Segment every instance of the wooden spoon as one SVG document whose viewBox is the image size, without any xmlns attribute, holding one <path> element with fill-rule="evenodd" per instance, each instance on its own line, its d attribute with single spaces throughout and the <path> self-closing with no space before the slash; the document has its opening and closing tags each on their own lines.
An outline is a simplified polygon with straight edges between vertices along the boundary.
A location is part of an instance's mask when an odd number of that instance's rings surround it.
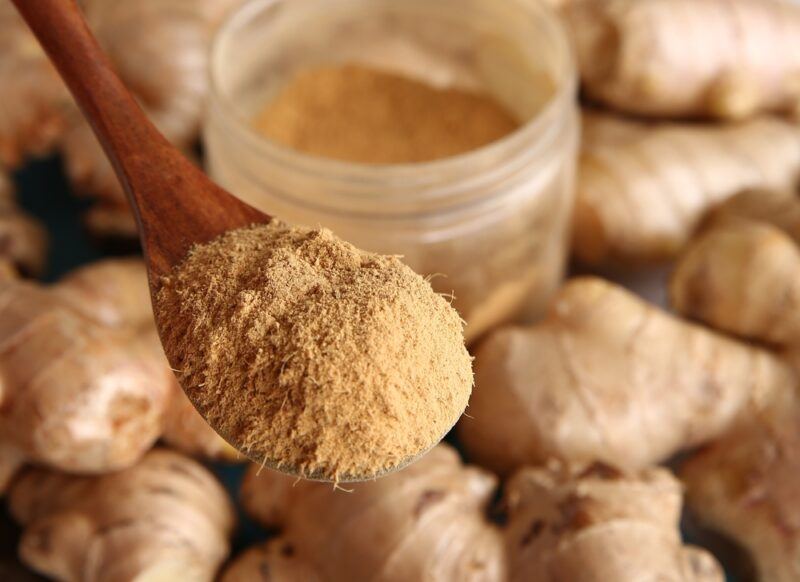
<svg viewBox="0 0 800 582">
<path fill-rule="evenodd" d="M 33 31 L 66 82 L 114 166 L 135 214 L 149 276 L 151 296 L 155 297 L 161 279 L 181 263 L 194 245 L 208 242 L 230 230 L 269 221 L 270 217 L 242 202 L 215 184 L 166 140 L 148 119 L 115 73 L 90 30 L 74 0 L 12 0 Z M 260 459 L 253 459 L 263 465 L 296 475 L 301 472 L 278 459 Z M 380 474 L 400 469 L 428 451 L 420 451 Z M 340 476 L 339 481 L 358 481 L 375 478 L 378 474 Z M 330 480 L 331 476 L 323 474 L 304 475 L 308 479 Z M 230 442 L 241 451 L 241 443 Z M 470 386 L 465 384 L 467 395 Z M 167 353 L 169 359 L 176 355 Z M 163 329 L 158 321 L 159 332 Z"/>
<path fill-rule="evenodd" d="M 229 230 L 269 221 L 270 217 L 244 203 L 214 183 L 167 141 L 147 118 L 117 75 L 87 25 L 75 0 L 12 0 L 63 77 L 103 146 L 123 186 L 136 218 L 149 277 L 151 296 L 155 297 L 161 278 L 182 262 L 193 245 L 209 242 Z M 428 451 L 422 451 L 380 474 L 343 476 L 340 481 L 359 481 L 371 479 L 406 466 Z M 297 475 L 301 472 L 278 459 L 259 459 L 252 459 L 265 466 Z M 330 475 L 304 475 L 305 479 L 330 480 Z M 230 442 L 235 448 L 242 450 L 241 443 Z"/>
<path fill-rule="evenodd" d="M 159 280 L 184 259 L 193 245 L 210 241 L 226 231 L 256 223 L 268 222 L 270 217 L 246 204 L 215 184 L 199 169 L 185 158 L 151 123 L 120 79 L 89 29 L 75 0 L 12 0 L 25 19 L 65 81 L 109 157 L 122 184 L 135 215 L 153 292 Z"/>
</svg>

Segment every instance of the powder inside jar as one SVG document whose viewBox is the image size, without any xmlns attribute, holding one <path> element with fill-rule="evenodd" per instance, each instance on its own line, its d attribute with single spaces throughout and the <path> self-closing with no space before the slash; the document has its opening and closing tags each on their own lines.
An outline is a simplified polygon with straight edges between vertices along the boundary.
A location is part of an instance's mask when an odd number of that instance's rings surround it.
<svg viewBox="0 0 800 582">
<path fill-rule="evenodd" d="M 296 74 L 257 117 L 254 125 L 261 133 L 278 143 L 304 153 L 344 161 L 372 164 L 392 164 L 426 162 L 462 154 L 489 144 L 513 132 L 519 125 L 509 112 L 490 96 L 455 88 L 440 89 L 413 79 L 356 65 L 340 65 L 312 69 Z"/>
<path fill-rule="evenodd" d="M 471 360 L 463 344 L 462 322 L 450 304 L 397 258 L 365 253 L 327 231 L 296 228 L 274 221 L 269 224 L 234 230 L 207 244 L 196 246 L 175 272 L 165 279 L 156 299 L 156 312 L 166 351 L 190 399 L 218 432 L 250 457 L 272 467 L 315 478 L 343 481 L 381 474 L 426 451 L 442 438 L 465 409 L 472 386 Z"/>
</svg>

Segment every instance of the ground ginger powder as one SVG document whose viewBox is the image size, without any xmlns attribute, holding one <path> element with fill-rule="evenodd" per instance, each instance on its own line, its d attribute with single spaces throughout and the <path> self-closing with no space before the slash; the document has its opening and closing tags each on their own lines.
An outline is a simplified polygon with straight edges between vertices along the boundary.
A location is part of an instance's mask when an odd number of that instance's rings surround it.
<svg viewBox="0 0 800 582">
<path fill-rule="evenodd" d="M 330 231 L 295 228 L 273 220 L 270 224 L 234 230 L 207 244 L 196 246 L 174 273 L 165 278 L 156 298 L 156 312 L 166 351 L 187 394 L 207 420 L 224 437 L 254 459 L 276 468 L 310 477 L 341 481 L 380 474 L 429 449 L 449 431 L 466 407 L 472 384 L 471 359 L 463 345 L 462 322 L 450 304 L 397 258 L 366 253 L 335 237 Z"/>
<path fill-rule="evenodd" d="M 513 132 L 520 125 L 502 106 L 489 96 L 455 88 L 440 89 L 422 82 L 391 73 L 356 65 L 335 65 L 307 70 L 295 75 L 255 119 L 255 126 L 263 134 L 278 143 L 304 153 L 345 161 L 370 164 L 393 164 L 426 162 L 462 154 L 489 144 Z"/>
</svg>

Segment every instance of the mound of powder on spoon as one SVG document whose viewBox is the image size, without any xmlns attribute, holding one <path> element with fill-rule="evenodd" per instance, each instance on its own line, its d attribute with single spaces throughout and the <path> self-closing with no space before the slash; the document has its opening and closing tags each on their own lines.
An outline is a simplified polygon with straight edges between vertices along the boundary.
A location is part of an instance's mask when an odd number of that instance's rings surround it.
<svg viewBox="0 0 800 582">
<path fill-rule="evenodd" d="M 335 237 L 330 231 L 298 228 L 275 222 L 232 231 L 209 243 L 196 246 L 182 264 L 164 280 L 156 298 L 156 312 L 165 349 L 185 391 L 213 428 L 251 458 L 271 467 L 313 478 L 344 481 L 379 475 L 428 450 L 445 435 L 465 409 L 472 387 L 471 359 L 463 344 L 462 322 L 450 304 L 397 258 L 366 253 Z"/>
</svg>

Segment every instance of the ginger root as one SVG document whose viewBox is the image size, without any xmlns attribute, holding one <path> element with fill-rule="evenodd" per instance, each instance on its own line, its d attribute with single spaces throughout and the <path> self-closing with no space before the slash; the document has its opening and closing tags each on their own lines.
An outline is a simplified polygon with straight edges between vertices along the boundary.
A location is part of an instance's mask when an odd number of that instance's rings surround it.
<svg viewBox="0 0 800 582">
<path fill-rule="evenodd" d="M 65 86 L 35 38 L 10 2 L 2 2 L 0 6 L 0 80 L 0 139 L 0 165 L 14 168 L 30 155 L 40 155 L 48 153 L 57 146 L 67 127 L 71 100 Z"/>
<path fill-rule="evenodd" d="M 744 547 L 752 557 L 760 580 L 767 582 L 794 582 L 800 579 L 800 407 L 772 407 L 767 413 L 750 417 L 747 421 L 691 457 L 682 466 L 680 475 L 687 489 L 687 502 L 690 509 L 702 524 L 720 532 Z"/>
<path fill-rule="evenodd" d="M 154 328 L 144 266 L 140 261 L 102 261 L 79 270 L 52 287 L 10 279 L 0 281 L 0 442 L 11 458 L 21 459 L 71 472 L 100 473 L 130 467 L 148 450 L 159 436 L 190 452 L 232 458 L 229 446 L 199 419 L 186 421 L 188 400 L 179 388 L 164 356 Z"/>
<path fill-rule="evenodd" d="M 625 474 L 609 466 L 597 464 L 580 471 L 553 462 L 548 468 L 524 468 L 514 475 L 506 487 L 505 502 L 510 514 L 506 533 L 511 581 L 568 582 L 638 582 L 644 580 L 657 580 L 661 582 L 723 582 L 724 576 L 721 567 L 711 555 L 702 549 L 683 545 L 678 527 L 682 502 L 682 486 L 668 471 L 658 468 L 646 469 L 636 474 Z"/>
<path fill-rule="evenodd" d="M 78 477 L 43 469 L 27 469 L 15 481 L 9 494 L 9 505 L 12 515 L 24 528 L 19 548 L 21 559 L 31 568 L 54 579 L 67 582 L 94 581 L 117 581 L 158 582 L 167 581 L 210 582 L 229 551 L 228 539 L 234 524 L 233 508 L 223 488 L 206 468 L 175 452 L 157 449 L 148 453 L 138 464 L 121 472 L 95 477 Z"/>
<path fill-rule="evenodd" d="M 563 13 L 573 38 L 583 86 L 589 96 L 622 112 L 661 117 L 713 117 L 725 119 L 740 119 L 762 111 L 800 113 L 800 6 L 780 0 L 587 0 L 568 4 Z"/>
<path fill-rule="evenodd" d="M 143 261 L 135 259 L 98 262 L 89 267 L 74 271 L 59 282 L 54 291 L 74 309 L 106 326 L 132 328 L 138 330 L 143 341 L 150 347 L 152 357 L 167 366 L 153 322 L 153 316 L 146 270 Z M 172 373 L 166 376 L 170 387 L 169 404 L 163 415 L 162 438 L 170 446 L 188 454 L 204 458 L 225 461 L 241 460 L 238 452 L 211 429 L 183 392 Z"/>
<path fill-rule="evenodd" d="M 678 263 L 671 284 L 671 301 L 677 310 L 722 330 L 783 348 L 783 358 L 800 373 L 800 249 L 797 245 L 800 235 L 800 201 L 793 194 L 778 192 L 744 192 L 714 211 L 709 220 L 710 226 L 698 236 Z M 753 559 L 760 580 L 787 582 L 800 579 L 800 517 L 798 492 L 800 488 L 800 406 L 795 402 L 781 402 L 749 416 L 709 446 L 692 456 L 683 466 L 680 474 L 687 486 L 689 506 L 702 524 L 720 532 L 746 548 Z"/>
<path fill-rule="evenodd" d="M 556 297 L 545 321 L 528 328 L 505 328 L 494 332 L 477 348 L 475 364 L 476 384 L 468 412 L 459 425 L 460 438 L 471 458 L 482 465 L 504 473 L 523 465 L 541 463 L 552 457 L 575 463 L 601 461 L 627 469 L 635 469 L 661 462 L 680 450 L 711 440 L 726 430 L 743 412 L 752 413 L 774 398 L 793 398 L 796 380 L 792 370 L 772 354 L 737 342 L 671 316 L 621 288 L 600 279 L 586 278 L 570 281 Z"/>
<path fill-rule="evenodd" d="M 800 178 L 800 127 L 787 122 L 769 118 L 756 119 L 742 124 L 716 126 L 666 124 L 651 125 L 593 114 L 584 116 L 585 136 L 580 161 L 573 229 L 573 244 L 575 257 L 587 264 L 640 264 L 673 259 L 688 241 L 707 210 L 743 190 L 754 188 L 789 189 Z"/>
<path fill-rule="evenodd" d="M 496 478 L 477 468 L 463 466 L 456 452 L 446 445 L 439 445 L 419 461 L 403 470 L 375 481 L 353 485 L 353 492 L 339 491 L 326 484 L 295 480 L 284 475 L 251 468 L 243 484 L 242 501 L 247 511 L 261 524 L 282 529 L 280 537 L 248 551 L 231 565 L 222 578 L 223 582 L 237 582 L 258 579 L 260 572 L 269 572 L 274 581 L 324 580 L 328 582 L 360 580 L 404 581 L 411 580 L 450 581 L 500 581 L 504 579 L 505 566 L 502 537 L 498 529 L 487 520 L 486 510 L 496 486 Z"/>
<path fill-rule="evenodd" d="M 0 169 L 0 259 L 12 264 L 27 274 L 34 275 L 40 275 L 45 265 L 47 250 L 47 234 L 41 225 L 18 208 L 14 198 L 11 182 Z"/>
<path fill-rule="evenodd" d="M 670 301 L 675 310 L 684 315 L 701 321 L 716 329 L 748 338 L 782 346 L 800 345 L 800 249 L 789 236 L 779 229 L 767 223 L 743 219 L 729 220 L 718 223 L 695 239 L 678 262 L 670 284 Z"/>
<path fill-rule="evenodd" d="M 139 334 L 130 329 L 105 327 L 74 310 L 55 293 L 32 283 L 12 282 L 0 284 L 0 440 L 15 447 L 32 461 L 69 471 L 101 472 L 130 466 L 146 451 L 160 434 L 161 418 L 171 395 L 168 369 Z"/>
</svg>

